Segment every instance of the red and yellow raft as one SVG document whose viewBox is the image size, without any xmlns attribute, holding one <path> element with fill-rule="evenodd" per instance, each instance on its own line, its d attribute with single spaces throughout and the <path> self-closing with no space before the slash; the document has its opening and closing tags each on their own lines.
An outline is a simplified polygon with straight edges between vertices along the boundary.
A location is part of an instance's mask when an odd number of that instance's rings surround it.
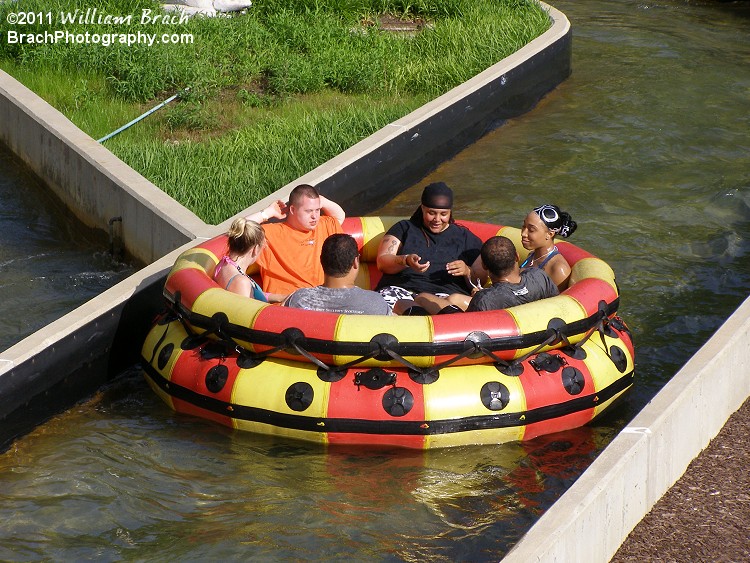
<svg viewBox="0 0 750 563">
<path fill-rule="evenodd" d="M 505 310 L 424 317 L 391 317 L 346 315 L 291 309 L 238 296 L 219 287 L 210 276 L 226 246 L 225 235 L 201 243 L 179 256 L 163 289 L 170 308 L 154 324 L 142 348 L 144 370 L 150 386 L 173 410 L 201 417 L 238 429 L 328 444 L 373 444 L 422 448 L 515 441 L 581 426 L 597 417 L 634 384 L 634 349 L 628 328 L 616 314 L 619 298 L 614 272 L 604 261 L 566 241 L 557 245 L 572 267 L 570 287 L 559 296 Z M 343 229 L 357 239 L 363 262 L 358 285 L 372 289 L 380 276 L 374 262 L 380 239 L 397 218 L 357 217 L 346 219 Z M 521 255 L 525 255 L 517 228 L 459 221 L 484 240 L 499 233 L 513 240 Z"/>
</svg>

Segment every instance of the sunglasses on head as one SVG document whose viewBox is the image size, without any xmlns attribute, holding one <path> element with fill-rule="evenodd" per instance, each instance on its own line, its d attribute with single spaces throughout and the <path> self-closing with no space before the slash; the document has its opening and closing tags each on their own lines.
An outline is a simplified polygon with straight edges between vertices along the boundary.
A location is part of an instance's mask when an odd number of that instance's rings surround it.
<svg viewBox="0 0 750 563">
<path fill-rule="evenodd" d="M 555 208 L 549 205 L 544 205 L 539 207 L 534 210 L 540 217 L 546 223 L 556 223 L 559 219 L 559 215 Z"/>
</svg>

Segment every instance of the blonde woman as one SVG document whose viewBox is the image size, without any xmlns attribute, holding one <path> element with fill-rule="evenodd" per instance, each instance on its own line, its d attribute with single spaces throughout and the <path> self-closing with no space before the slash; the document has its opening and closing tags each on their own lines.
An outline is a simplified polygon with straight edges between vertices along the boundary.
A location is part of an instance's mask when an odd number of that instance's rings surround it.
<svg viewBox="0 0 750 563">
<path fill-rule="evenodd" d="M 233 221 L 227 234 L 228 238 L 228 247 L 226 252 L 219 261 L 215 269 L 213 278 L 223 288 L 234 293 L 266 302 L 281 302 L 286 296 L 264 293 L 255 281 L 244 272 L 255 262 L 266 244 L 265 234 L 262 228 L 256 222 L 243 218 L 238 218 Z"/>
</svg>

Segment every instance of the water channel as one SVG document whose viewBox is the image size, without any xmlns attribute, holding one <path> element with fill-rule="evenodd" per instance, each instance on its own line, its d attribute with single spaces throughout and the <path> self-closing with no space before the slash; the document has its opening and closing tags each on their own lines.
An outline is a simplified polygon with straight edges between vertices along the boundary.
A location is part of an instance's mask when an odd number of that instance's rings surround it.
<svg viewBox="0 0 750 563">
<path fill-rule="evenodd" d="M 118 560 L 295 559 L 410 561 L 497 560 L 574 481 L 609 442 L 750 293 L 750 37 L 750 7 L 747 3 L 645 2 L 586 0 L 555 3 L 570 18 L 574 31 L 574 74 L 526 116 L 503 125 L 380 210 L 381 214 L 410 214 L 424 182 L 440 179 L 457 188 L 458 214 L 463 218 L 517 225 L 532 206 L 551 200 L 572 213 L 580 227 L 571 240 L 607 260 L 617 273 L 622 296 L 620 312 L 635 334 L 637 384 L 628 401 L 593 426 L 517 444 L 421 453 L 359 450 L 324 452 L 317 447 L 233 432 L 171 413 L 151 392 L 137 373 L 127 375 L 92 399 L 62 414 L 15 443 L 0 459 L 0 560 L 76 559 Z"/>
<path fill-rule="evenodd" d="M 85 227 L 72 216 L 58 199 L 5 147 L 0 144 L 0 271 L 0 290 L 3 296 L 0 318 L 0 351 L 6 349 L 46 325 L 134 273 L 135 267 L 112 257 L 108 237 L 100 232 Z"/>
</svg>

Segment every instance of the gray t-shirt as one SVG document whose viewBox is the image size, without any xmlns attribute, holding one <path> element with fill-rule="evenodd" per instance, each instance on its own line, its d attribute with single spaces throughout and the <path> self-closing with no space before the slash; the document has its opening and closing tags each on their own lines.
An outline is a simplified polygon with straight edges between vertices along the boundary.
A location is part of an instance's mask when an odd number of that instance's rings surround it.
<svg viewBox="0 0 750 563">
<path fill-rule="evenodd" d="M 467 308 L 467 312 L 476 311 L 498 310 L 527 303 L 559 294 L 558 288 L 543 270 L 535 268 L 521 271 L 521 283 L 499 282 L 475 294 Z"/>
<path fill-rule="evenodd" d="M 344 314 L 391 315 L 391 309 L 379 293 L 362 289 L 358 287 L 346 288 L 329 288 L 322 286 L 315 287 L 298 289 L 285 301 L 285 306 L 310 310 L 323 311 Z"/>
</svg>

